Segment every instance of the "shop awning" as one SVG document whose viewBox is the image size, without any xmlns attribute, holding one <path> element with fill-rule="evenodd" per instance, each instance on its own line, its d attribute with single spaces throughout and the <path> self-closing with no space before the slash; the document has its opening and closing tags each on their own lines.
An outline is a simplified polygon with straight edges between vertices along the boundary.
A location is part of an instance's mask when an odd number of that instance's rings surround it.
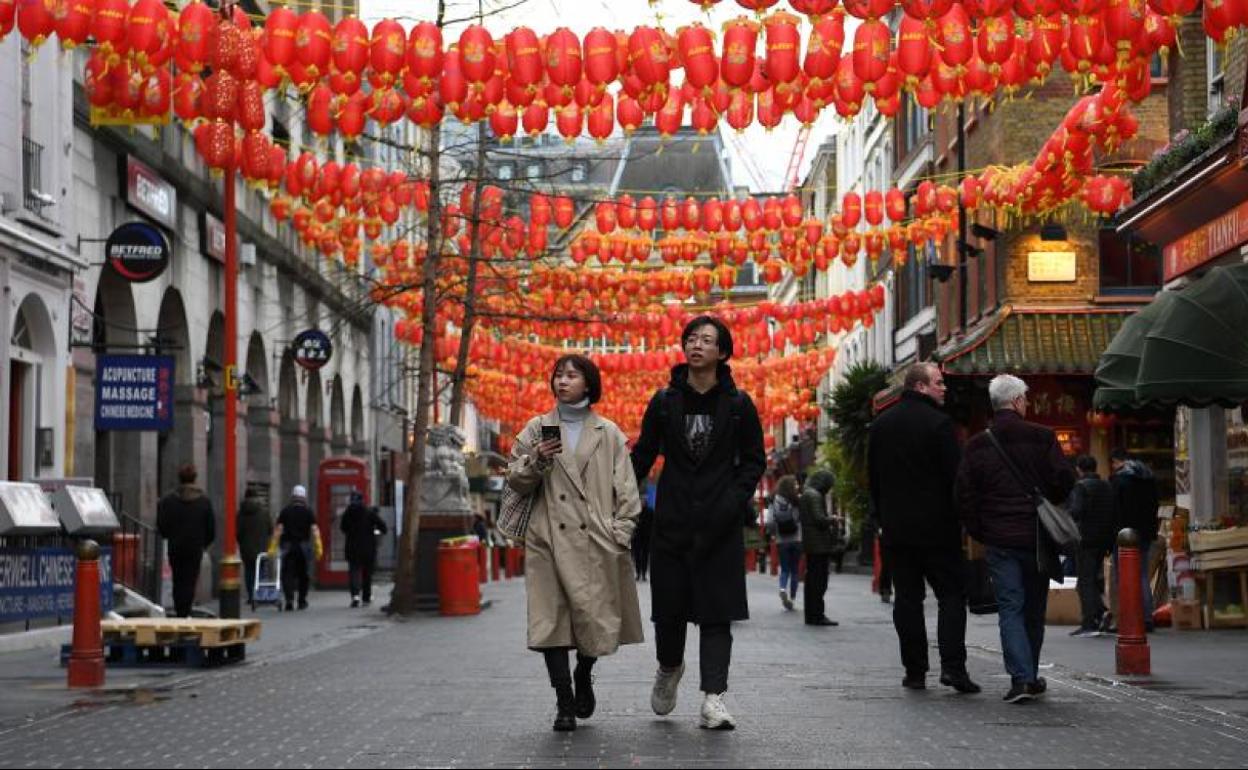
<svg viewBox="0 0 1248 770">
<path fill-rule="evenodd" d="M 1232 406 L 1248 401 L 1248 264 L 1213 268 L 1206 276 L 1177 292 L 1150 327 L 1145 337 L 1135 389 L 1137 400 L 1142 403 L 1175 403 L 1203 407 L 1215 403 Z"/>
<path fill-rule="evenodd" d="M 1129 315 L 1129 310 L 1022 308 L 1006 306 L 984 320 L 965 337 L 947 344 L 935 352 L 934 358 L 946 373 L 955 375 L 1038 374 L 1093 374 L 1102 355 Z"/>
<path fill-rule="evenodd" d="M 1139 408 L 1135 389 L 1146 336 L 1151 327 L 1175 296 L 1175 292 L 1162 292 L 1149 304 L 1126 320 L 1103 354 L 1094 374 L 1099 385 L 1094 396 L 1094 408 L 1100 411 L 1115 411 Z"/>
</svg>

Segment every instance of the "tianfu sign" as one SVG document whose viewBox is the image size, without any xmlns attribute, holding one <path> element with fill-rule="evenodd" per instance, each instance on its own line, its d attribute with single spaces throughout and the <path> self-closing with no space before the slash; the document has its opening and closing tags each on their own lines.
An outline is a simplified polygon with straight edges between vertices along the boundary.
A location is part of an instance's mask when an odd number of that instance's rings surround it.
<svg viewBox="0 0 1248 770">
<path fill-rule="evenodd" d="M 170 261 L 170 247 L 163 233 L 156 227 L 143 222 L 129 222 L 117 227 L 107 239 L 105 249 L 106 260 L 111 269 L 121 277 L 133 283 L 141 283 L 153 280 L 164 272 Z"/>
</svg>

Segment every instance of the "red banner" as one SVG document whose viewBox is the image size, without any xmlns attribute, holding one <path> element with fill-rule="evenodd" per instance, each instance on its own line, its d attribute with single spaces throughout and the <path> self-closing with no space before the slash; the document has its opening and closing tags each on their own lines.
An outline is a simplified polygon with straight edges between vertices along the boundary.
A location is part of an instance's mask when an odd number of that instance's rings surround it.
<svg viewBox="0 0 1248 770">
<path fill-rule="evenodd" d="M 1169 281 L 1198 267 L 1248 241 L 1248 201 L 1166 246 L 1164 250 L 1164 278 Z"/>
</svg>

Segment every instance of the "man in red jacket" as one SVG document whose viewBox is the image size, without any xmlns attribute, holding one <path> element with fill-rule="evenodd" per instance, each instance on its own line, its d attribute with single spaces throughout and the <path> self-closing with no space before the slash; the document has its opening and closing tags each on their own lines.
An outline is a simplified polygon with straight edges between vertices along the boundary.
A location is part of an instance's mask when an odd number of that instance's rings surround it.
<svg viewBox="0 0 1248 770">
<path fill-rule="evenodd" d="M 1037 554 L 1040 524 L 1033 491 L 1038 488 L 1049 501 L 1059 504 L 1067 499 L 1076 481 L 1073 468 L 1063 455 L 1053 430 L 1025 421 L 1028 385 L 1013 375 L 999 375 L 990 382 L 989 395 L 995 414 L 990 430 L 975 436 L 966 444 L 956 486 L 959 514 L 968 533 L 987 546 L 987 559 L 995 586 L 999 609 L 999 624 L 1006 670 L 1013 680 L 1005 702 L 1018 703 L 1044 694 L 1046 683 L 1037 673 L 1044 636 L 1049 574 L 1039 568 Z M 1017 479 L 1002 450 L 1024 479 Z"/>
</svg>

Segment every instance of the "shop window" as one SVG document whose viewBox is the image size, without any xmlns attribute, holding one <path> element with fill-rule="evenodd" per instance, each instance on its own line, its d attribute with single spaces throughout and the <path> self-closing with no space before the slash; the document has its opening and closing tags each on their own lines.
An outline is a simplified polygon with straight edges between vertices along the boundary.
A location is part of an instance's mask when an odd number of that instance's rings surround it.
<svg viewBox="0 0 1248 770">
<path fill-rule="evenodd" d="M 571 181 L 575 183 L 585 182 L 587 174 L 586 168 L 584 164 L 575 164 L 571 170 Z"/>
<path fill-rule="evenodd" d="M 1162 286 L 1162 262 L 1160 248 L 1131 234 L 1121 235 L 1111 228 L 1105 228 L 1100 231 L 1099 243 L 1100 263 L 1100 291 L 1105 294 L 1152 294 Z"/>
</svg>

